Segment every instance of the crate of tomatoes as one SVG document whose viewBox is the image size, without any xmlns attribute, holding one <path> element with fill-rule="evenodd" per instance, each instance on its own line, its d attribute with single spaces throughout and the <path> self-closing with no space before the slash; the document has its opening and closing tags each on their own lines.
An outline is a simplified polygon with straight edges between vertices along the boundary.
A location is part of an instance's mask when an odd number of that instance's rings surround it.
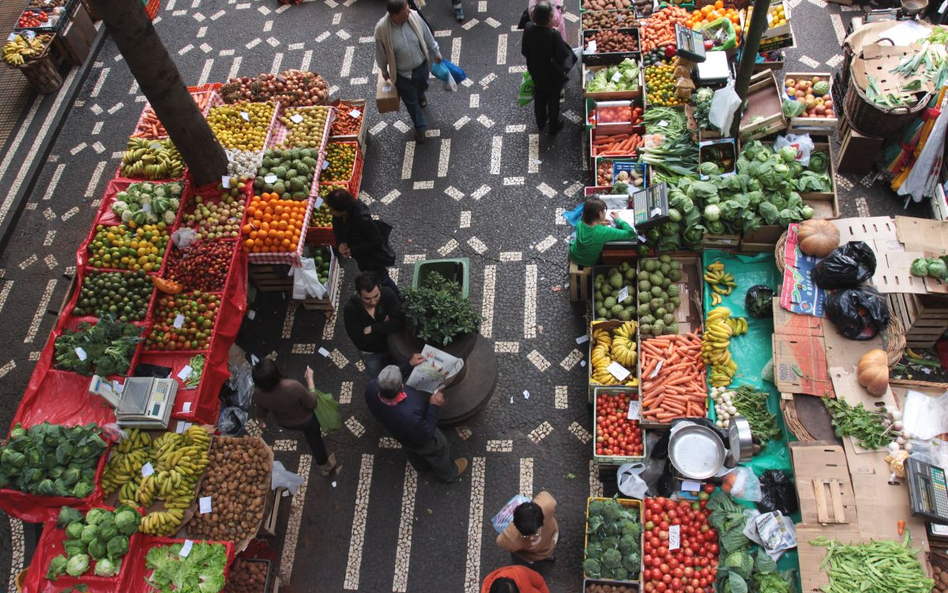
<svg viewBox="0 0 948 593">
<path fill-rule="evenodd" d="M 642 592 L 647 593 L 658 593 L 684 591 L 709 593 L 714 590 L 719 554 L 718 534 L 708 521 L 709 512 L 706 508 L 708 498 L 714 489 L 713 484 L 706 484 L 700 493 L 698 501 L 676 500 L 660 497 L 646 499 L 643 503 L 643 521 Z"/>
<path fill-rule="evenodd" d="M 627 463 L 641 462 L 645 457 L 646 438 L 644 431 L 639 424 L 639 415 L 640 411 L 638 394 L 633 390 L 603 387 L 597 387 L 594 392 L 594 462 L 598 465 L 612 465 L 617 466 Z"/>
</svg>

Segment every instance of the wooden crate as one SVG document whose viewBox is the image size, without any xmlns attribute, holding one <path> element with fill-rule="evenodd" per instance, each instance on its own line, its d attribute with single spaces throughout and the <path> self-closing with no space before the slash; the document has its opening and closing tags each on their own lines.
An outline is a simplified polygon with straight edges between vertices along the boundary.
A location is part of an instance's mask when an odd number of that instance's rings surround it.
<svg viewBox="0 0 948 593">
<path fill-rule="evenodd" d="M 869 173 L 873 168 L 876 160 L 876 156 L 882 148 L 885 139 L 863 135 L 850 126 L 845 117 L 840 119 L 839 125 L 841 138 L 838 171 L 842 173 L 850 173 L 862 175 Z"/>
<path fill-rule="evenodd" d="M 775 247 L 780 237 L 787 230 L 778 225 L 763 226 L 754 232 L 743 234 L 741 238 L 740 251 L 750 253 L 774 252 Z"/>
<path fill-rule="evenodd" d="M 629 100 L 643 96 L 644 80 L 644 69 L 642 69 L 640 62 L 639 85 L 635 90 L 611 92 L 595 92 L 587 91 L 587 83 L 592 80 L 598 71 L 609 66 L 593 66 L 582 63 L 582 77 L 583 97 L 599 100 Z"/>
<path fill-rule="evenodd" d="M 782 94 L 772 70 L 766 70 L 752 75 L 748 89 L 747 101 L 748 105 L 742 116 L 739 129 L 739 136 L 744 141 L 758 139 L 775 133 L 787 128 L 788 122 L 782 111 Z M 750 119 L 759 116 L 763 119 L 749 124 Z"/>
<path fill-rule="evenodd" d="M 822 136 L 832 136 L 837 127 L 838 117 L 828 118 L 804 117 L 794 117 L 789 120 L 787 132 L 795 134 L 806 134 Z M 836 102 L 836 97 L 832 96 L 833 74 L 825 72 L 795 73 L 786 72 L 783 76 L 780 87 L 782 100 L 786 99 L 786 87 L 785 83 L 788 78 L 797 79 L 804 77 L 809 79 L 815 76 L 825 78 L 831 89 L 831 98 L 834 104 L 834 114 L 837 113 Z"/>
<path fill-rule="evenodd" d="M 906 343 L 908 347 L 919 348 L 931 348 L 948 329 L 948 296 L 942 295 L 909 294 L 904 293 L 893 293 L 888 296 L 888 301 L 891 314 L 898 317 L 905 329 Z"/>
<path fill-rule="evenodd" d="M 639 27 L 631 27 L 614 29 L 612 30 L 632 36 L 635 40 L 635 49 L 618 52 L 594 53 L 588 53 L 589 39 L 599 32 L 599 30 L 585 30 L 582 32 L 583 38 L 582 44 L 584 49 L 582 57 L 583 64 L 598 65 L 613 65 L 618 64 L 627 58 L 637 60 L 641 53 L 641 44 Z"/>
<path fill-rule="evenodd" d="M 334 312 L 339 300 L 338 296 L 340 289 L 340 274 L 338 260 L 333 258 L 330 268 L 329 274 L 327 295 L 323 299 L 312 298 L 295 301 L 308 310 L 326 311 L 328 313 Z"/>
<path fill-rule="evenodd" d="M 715 234 L 705 233 L 702 242 L 702 246 L 707 249 L 722 249 L 726 250 L 731 249 L 735 249 L 739 247 L 741 238 L 739 234 Z"/>
<path fill-rule="evenodd" d="M 250 264 L 248 267 L 249 278 L 260 291 L 265 292 L 288 292 L 293 290 L 293 276 L 289 274 L 290 266 L 286 265 L 272 264 Z"/>
<path fill-rule="evenodd" d="M 569 292 L 571 301 L 580 301 L 585 302 L 590 300 L 591 296 L 592 272 L 593 266 L 580 266 L 570 261 L 569 264 Z"/>
<path fill-rule="evenodd" d="M 337 109 L 346 108 L 358 108 L 361 112 L 361 124 L 358 133 L 354 135 L 333 135 L 330 128 L 329 141 L 357 141 L 364 155 L 366 151 L 366 134 L 368 126 L 366 119 L 366 101 L 363 99 L 337 99 L 330 104 Z"/>
<path fill-rule="evenodd" d="M 810 205 L 815 211 L 814 217 L 828 219 L 837 219 L 840 215 L 836 178 L 835 153 L 832 142 L 814 142 L 814 151 L 824 151 L 828 156 L 828 172 L 832 185 L 832 192 L 803 192 L 800 194 L 806 204 Z"/>
</svg>

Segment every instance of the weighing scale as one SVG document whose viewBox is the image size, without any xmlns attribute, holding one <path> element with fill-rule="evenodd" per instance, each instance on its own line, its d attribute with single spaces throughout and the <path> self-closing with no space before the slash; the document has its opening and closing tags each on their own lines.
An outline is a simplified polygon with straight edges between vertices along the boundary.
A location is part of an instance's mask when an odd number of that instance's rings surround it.
<svg viewBox="0 0 948 593">
<path fill-rule="evenodd" d="M 729 79 L 731 74 L 727 56 L 725 51 L 708 51 L 706 54 L 706 60 L 697 64 L 695 81 L 697 85 L 712 87 L 725 85 Z"/>
<path fill-rule="evenodd" d="M 116 381 L 112 382 L 98 376 L 94 376 L 89 388 L 90 392 L 100 395 L 115 409 L 116 421 L 120 426 L 127 427 L 153 429 L 167 429 L 178 386 L 177 380 L 169 378 L 139 377 L 126 378 L 123 386 Z"/>
<path fill-rule="evenodd" d="M 634 212 L 634 228 L 640 232 L 669 221 L 668 184 L 663 182 L 657 185 L 651 186 L 646 189 L 631 194 L 630 206 Z"/>
<path fill-rule="evenodd" d="M 928 464 L 909 457 L 904 464 L 907 474 L 909 490 L 909 499 L 912 515 L 919 517 L 936 524 L 948 524 L 948 485 L 946 485 L 946 473 L 945 469 Z"/>
<path fill-rule="evenodd" d="M 705 61 L 707 57 L 702 33 L 683 26 L 677 23 L 675 29 L 675 34 L 677 51 L 677 55 L 693 62 L 700 63 Z"/>
</svg>

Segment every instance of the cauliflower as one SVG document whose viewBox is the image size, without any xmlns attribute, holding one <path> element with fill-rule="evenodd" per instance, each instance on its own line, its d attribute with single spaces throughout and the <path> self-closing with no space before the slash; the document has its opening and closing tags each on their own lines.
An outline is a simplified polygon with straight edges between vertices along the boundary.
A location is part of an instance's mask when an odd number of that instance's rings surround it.
<svg viewBox="0 0 948 593">
<path fill-rule="evenodd" d="M 175 212 L 169 210 L 164 212 L 163 218 L 165 223 L 169 224 L 173 224 L 176 218 Z"/>
<path fill-rule="evenodd" d="M 182 192 L 182 187 L 180 183 L 176 182 L 168 184 L 169 192 L 171 196 L 176 198 L 180 196 Z"/>
<path fill-rule="evenodd" d="M 133 212 L 127 209 L 121 213 L 121 219 L 123 223 L 127 223 L 132 220 L 133 216 Z"/>
<path fill-rule="evenodd" d="M 118 200 L 111 205 L 112 210 L 116 215 L 121 216 L 124 212 L 128 210 L 129 207 L 127 202 Z"/>
<path fill-rule="evenodd" d="M 180 200 L 177 198 L 170 198 L 171 209 L 175 210 L 175 211 L 179 208 L 180 204 Z"/>
</svg>

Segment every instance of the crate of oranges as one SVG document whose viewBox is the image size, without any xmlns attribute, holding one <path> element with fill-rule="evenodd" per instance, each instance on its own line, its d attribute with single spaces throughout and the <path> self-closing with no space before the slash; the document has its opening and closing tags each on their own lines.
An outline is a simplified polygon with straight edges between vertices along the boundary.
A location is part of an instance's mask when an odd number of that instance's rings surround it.
<svg viewBox="0 0 948 593">
<path fill-rule="evenodd" d="M 280 199 L 279 194 L 263 192 L 253 196 L 246 210 L 246 222 L 240 231 L 243 249 L 248 255 L 249 262 L 253 264 L 280 264 L 297 266 L 301 265 L 301 257 L 306 231 L 313 206 L 313 198 L 302 201 L 286 200 Z"/>
<path fill-rule="evenodd" d="M 726 18 L 731 22 L 737 37 L 738 44 L 739 46 L 742 36 L 743 25 L 741 11 L 729 4 L 725 4 L 722 0 L 716 0 L 713 4 L 709 4 L 697 9 L 692 12 L 687 26 L 695 30 L 701 30 L 720 18 Z"/>
</svg>

